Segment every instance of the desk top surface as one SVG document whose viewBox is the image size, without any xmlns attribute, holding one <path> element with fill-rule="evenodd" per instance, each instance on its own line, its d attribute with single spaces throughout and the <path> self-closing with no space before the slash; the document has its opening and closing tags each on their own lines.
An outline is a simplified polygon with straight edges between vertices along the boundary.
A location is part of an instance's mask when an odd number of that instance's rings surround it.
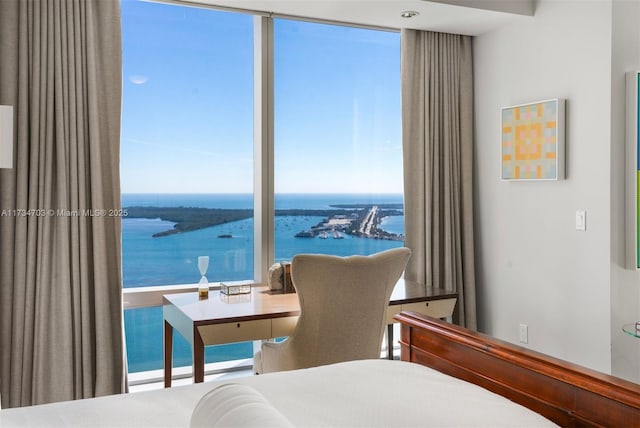
<svg viewBox="0 0 640 428">
<path fill-rule="evenodd" d="M 298 298 L 296 293 L 270 292 L 266 286 L 254 286 L 251 293 L 227 296 L 216 290 L 210 290 L 208 299 L 200 299 L 195 292 L 163 295 L 163 305 L 170 305 L 176 307 L 185 315 L 196 324 L 204 323 L 211 324 L 228 322 L 232 320 L 251 320 L 295 316 L 300 314 Z M 400 279 L 395 287 L 390 300 L 390 305 L 453 298 L 457 298 L 457 293 L 450 290 L 435 289 L 418 283 Z"/>
<path fill-rule="evenodd" d="M 224 295 L 218 290 L 210 290 L 208 298 L 201 300 L 195 292 L 163 295 L 163 305 L 172 305 L 176 307 L 196 324 L 203 323 L 224 323 L 230 320 L 250 320 L 294 316 L 299 315 L 300 310 L 297 296 L 294 292 L 289 294 L 277 293 L 270 293 L 267 287 L 261 286 L 254 286 L 250 294 Z"/>
<path fill-rule="evenodd" d="M 457 292 L 450 290 L 431 287 L 421 283 L 406 280 L 402 278 L 398 280 L 390 298 L 390 305 L 394 305 L 432 300 L 436 300 L 453 298 L 457 298 Z"/>
</svg>

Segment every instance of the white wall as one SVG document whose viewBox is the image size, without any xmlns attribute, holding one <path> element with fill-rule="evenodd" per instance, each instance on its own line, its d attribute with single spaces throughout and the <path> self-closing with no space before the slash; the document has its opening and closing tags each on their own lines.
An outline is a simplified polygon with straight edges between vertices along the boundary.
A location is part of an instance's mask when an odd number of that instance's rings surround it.
<svg viewBox="0 0 640 428">
<path fill-rule="evenodd" d="M 615 1 L 613 5 L 612 70 L 611 168 L 612 172 L 611 183 L 611 238 L 612 246 L 611 269 L 611 296 L 612 304 L 611 325 L 612 353 L 612 374 L 640 383 L 640 341 L 622 333 L 620 326 L 640 319 L 640 271 L 636 271 L 625 269 L 625 224 L 624 220 L 625 206 L 625 170 L 619 166 L 625 164 L 625 107 L 626 93 L 624 76 L 626 72 L 640 69 L 640 1 Z"/>
<path fill-rule="evenodd" d="M 479 330 L 514 343 L 518 343 L 518 324 L 528 323 L 530 348 L 606 372 L 611 372 L 611 209 L 611 39 L 612 4 L 610 0 L 588 1 L 542 0 L 537 3 L 534 17 L 476 37 L 474 42 L 476 149 L 476 211 Z M 566 99 L 566 179 L 555 182 L 500 182 L 500 107 L 558 97 Z M 587 231 L 575 231 L 575 212 L 579 208 L 587 211 Z"/>
</svg>

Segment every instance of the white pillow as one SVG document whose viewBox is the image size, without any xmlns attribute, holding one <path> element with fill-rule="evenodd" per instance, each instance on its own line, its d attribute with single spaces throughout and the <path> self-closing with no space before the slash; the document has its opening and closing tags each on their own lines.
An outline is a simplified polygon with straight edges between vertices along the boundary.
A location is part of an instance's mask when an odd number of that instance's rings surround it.
<svg viewBox="0 0 640 428">
<path fill-rule="evenodd" d="M 256 390 L 248 385 L 230 383 L 218 386 L 203 396 L 195 407 L 190 420 L 190 427 L 262 427 L 267 428 L 274 427 L 293 427 L 293 425 Z"/>
</svg>

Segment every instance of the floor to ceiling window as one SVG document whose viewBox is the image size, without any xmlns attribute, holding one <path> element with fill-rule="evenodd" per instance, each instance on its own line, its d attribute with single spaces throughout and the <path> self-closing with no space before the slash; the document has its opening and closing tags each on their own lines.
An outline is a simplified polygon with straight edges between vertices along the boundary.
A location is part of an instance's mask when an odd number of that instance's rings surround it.
<svg viewBox="0 0 640 428">
<path fill-rule="evenodd" d="M 253 267 L 253 18 L 249 15 L 151 2 L 124 0 L 122 4 L 123 52 L 123 98 L 121 144 L 121 175 L 122 203 L 128 214 L 123 220 L 123 280 L 125 288 L 134 287 L 197 283 L 201 277 L 196 263 L 199 256 L 210 256 L 206 276 L 209 281 L 252 279 Z M 133 372 L 160 368 L 162 364 L 162 315 L 160 307 L 124 310 L 129 370 Z M 215 361 L 238 358 L 252 352 L 251 344 L 207 349 L 207 361 Z M 176 334 L 176 365 L 190 365 L 191 354 L 186 341 Z"/>
<path fill-rule="evenodd" d="M 281 19 L 276 19 L 274 24 L 275 126 L 275 260 L 287 260 L 297 253 L 308 252 L 342 255 L 367 254 L 403 245 L 403 202 L 400 100 L 400 44 L 399 33 Z M 315 215 L 293 217 L 284 215 L 291 209 L 316 210 Z"/>
<path fill-rule="evenodd" d="M 131 0 L 122 0 L 123 58 L 123 106 L 121 148 L 121 175 L 122 203 L 128 214 L 123 220 L 123 278 L 125 289 L 198 283 L 197 257 L 209 255 L 208 281 L 253 280 L 258 254 L 254 254 L 255 229 L 254 206 L 254 137 L 254 116 L 259 106 L 254 106 L 254 36 L 256 23 L 252 15 L 205 8 Z M 272 261 L 288 260 L 297 253 L 368 254 L 403 244 L 402 175 L 400 117 L 399 33 L 276 18 L 274 28 L 274 112 L 273 173 L 275 183 L 275 237 L 267 244 L 276 249 Z M 128 364 L 130 373 L 162 368 L 162 308 L 151 303 L 146 307 L 125 309 Z M 252 343 L 208 347 L 205 359 L 209 362 L 252 357 Z M 174 335 L 174 366 L 190 365 L 191 353 L 185 340 Z"/>
</svg>

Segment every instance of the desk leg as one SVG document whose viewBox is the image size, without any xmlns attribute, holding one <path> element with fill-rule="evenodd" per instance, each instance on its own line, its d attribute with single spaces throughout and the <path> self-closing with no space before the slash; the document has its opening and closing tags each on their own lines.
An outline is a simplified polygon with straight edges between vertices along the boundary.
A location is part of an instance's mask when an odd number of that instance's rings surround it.
<svg viewBox="0 0 640 428">
<path fill-rule="evenodd" d="M 164 355 L 163 353 L 164 361 L 164 384 L 165 388 L 171 387 L 172 375 L 172 349 L 173 327 L 165 319 L 164 324 Z"/>
<path fill-rule="evenodd" d="M 196 327 L 194 332 L 193 351 L 193 363 L 194 383 L 200 383 L 204 381 L 204 346 L 203 341 Z"/>
<path fill-rule="evenodd" d="M 393 333 L 393 324 L 388 324 L 387 327 L 387 343 L 388 357 L 389 361 L 394 359 L 393 352 L 393 338 L 394 334 Z"/>
</svg>

